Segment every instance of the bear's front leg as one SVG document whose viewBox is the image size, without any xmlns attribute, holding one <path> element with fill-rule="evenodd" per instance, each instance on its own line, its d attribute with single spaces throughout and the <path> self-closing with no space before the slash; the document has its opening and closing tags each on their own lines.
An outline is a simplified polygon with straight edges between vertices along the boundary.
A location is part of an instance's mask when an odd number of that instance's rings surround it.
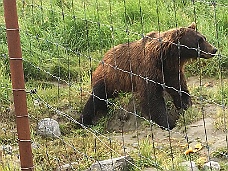
<svg viewBox="0 0 228 171">
<path fill-rule="evenodd" d="M 81 122 L 86 125 L 92 125 L 92 122 L 94 118 L 96 113 L 94 101 L 94 97 L 91 95 L 88 100 L 84 108 L 80 117 Z"/>
<path fill-rule="evenodd" d="M 161 86 L 156 88 L 154 88 L 154 90 L 151 89 L 144 92 L 143 98 L 141 102 L 142 113 L 150 117 L 147 119 L 151 120 L 156 123 L 163 129 L 170 129 L 170 130 L 174 128 L 176 124 L 176 120 L 179 119 L 175 117 L 175 118 L 170 115 L 169 115 L 163 95 Z"/>
<path fill-rule="evenodd" d="M 105 85 L 104 81 L 100 80 L 102 81 L 97 82 L 93 87 L 93 92 L 91 96 L 89 98 L 82 112 L 82 114 L 80 118 L 81 122 L 86 125 L 92 125 L 93 123 L 93 119 L 94 119 L 97 112 L 98 111 L 103 111 L 107 112 L 107 105 L 106 101 L 108 97 L 107 97 L 105 89 Z"/>
<path fill-rule="evenodd" d="M 191 98 L 187 86 L 186 80 L 183 72 L 180 73 L 180 81 L 179 78 L 179 73 L 177 72 L 173 72 L 172 75 L 168 76 L 168 74 L 165 78 L 165 84 L 168 86 L 164 89 L 171 95 L 174 104 L 177 109 L 183 109 L 185 110 L 189 108 L 192 104 Z M 181 92 L 180 90 L 181 88 Z"/>
</svg>

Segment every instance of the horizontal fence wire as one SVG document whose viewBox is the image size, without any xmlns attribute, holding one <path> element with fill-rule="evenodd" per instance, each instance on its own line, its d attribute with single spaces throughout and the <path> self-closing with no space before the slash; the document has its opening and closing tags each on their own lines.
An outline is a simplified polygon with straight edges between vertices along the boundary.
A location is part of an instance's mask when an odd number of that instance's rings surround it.
<svg viewBox="0 0 228 171">
<path fill-rule="evenodd" d="M 183 93 L 191 97 L 195 97 L 194 98 L 203 100 L 204 102 L 209 103 L 215 104 L 218 106 L 227 108 L 227 106 L 223 104 L 216 103 L 214 99 L 205 99 L 203 97 L 200 97 L 191 94 L 191 95 L 183 91 L 178 90 L 174 87 L 168 86 L 163 83 L 157 82 L 141 75 L 139 75 L 130 71 L 127 71 L 120 68 L 116 66 L 114 66 L 101 60 L 96 59 L 92 57 L 77 51 L 74 51 L 70 49 L 68 49 L 61 45 L 60 44 L 49 41 L 42 38 L 39 38 L 40 40 L 47 41 L 52 44 L 70 52 L 74 53 L 77 55 L 85 57 L 99 63 L 101 63 L 112 68 L 132 75 L 140 78 L 146 81 L 147 82 L 152 82 L 152 83 L 160 85 L 165 88 L 174 90 L 174 91 Z M 37 66 L 33 64 L 25 58 L 23 60 L 30 63 L 30 65 L 34 67 L 36 69 L 46 73 L 47 74 L 59 81 L 60 81 L 65 84 L 70 85 L 68 81 L 60 78 L 60 77 L 57 76 L 52 74 L 48 71 L 47 71 L 40 66 Z M 198 49 L 194 48 L 190 48 L 184 45 L 179 45 L 181 46 L 198 51 Z M 200 51 L 207 54 L 211 54 L 201 50 Z M 147 38 L 154 39 L 158 39 L 149 37 Z M 90 91 L 86 91 L 90 94 L 91 96 Z M 227 56 L 222 55 L 221 56 L 225 57 Z M 172 43 L 175 45 L 178 45 L 174 43 Z M 218 54 L 214 55 L 217 56 L 218 56 Z M 27 34 L 30 36 L 33 36 L 31 35 Z M 80 89 L 77 90 L 80 91 Z"/>
</svg>

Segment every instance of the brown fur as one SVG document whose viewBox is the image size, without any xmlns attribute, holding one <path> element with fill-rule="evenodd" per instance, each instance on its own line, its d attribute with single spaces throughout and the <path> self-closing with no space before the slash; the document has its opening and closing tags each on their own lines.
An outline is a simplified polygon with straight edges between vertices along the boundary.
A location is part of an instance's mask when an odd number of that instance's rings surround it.
<svg viewBox="0 0 228 171">
<path fill-rule="evenodd" d="M 216 49 L 206 41 L 205 37 L 198 32 L 195 31 L 195 23 L 186 28 L 172 29 L 162 33 L 154 32 L 148 33 L 145 37 L 137 41 L 118 45 L 111 49 L 105 54 L 102 62 L 93 73 L 92 80 L 93 91 L 95 98 L 91 96 L 84 109 L 82 115 L 83 122 L 86 124 L 92 124 L 92 121 L 97 111 L 102 110 L 107 110 L 106 104 L 104 100 L 108 98 L 113 98 L 118 96 L 118 92 L 136 92 L 139 96 L 141 106 L 143 115 L 154 121 L 161 126 L 172 129 L 175 125 L 175 120 L 173 121 L 167 114 L 166 108 L 163 96 L 163 90 L 167 91 L 173 99 L 175 107 L 178 108 L 186 109 L 191 105 L 191 101 L 184 74 L 184 66 L 189 60 L 198 58 L 196 57 L 208 58 L 212 57 L 215 52 L 216 54 Z M 199 57 L 197 50 L 185 48 L 185 46 L 198 49 L 198 45 L 203 52 L 201 52 Z M 153 81 L 146 81 L 147 78 Z M 177 91 L 181 89 L 182 93 Z M 180 47 L 176 46 L 181 43 Z M 104 99 L 103 101 L 98 98 Z"/>
</svg>

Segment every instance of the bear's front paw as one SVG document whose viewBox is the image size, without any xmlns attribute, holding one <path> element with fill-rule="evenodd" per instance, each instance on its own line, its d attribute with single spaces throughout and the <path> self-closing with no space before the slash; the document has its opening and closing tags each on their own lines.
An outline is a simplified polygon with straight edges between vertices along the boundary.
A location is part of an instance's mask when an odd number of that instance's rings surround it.
<svg viewBox="0 0 228 171">
<path fill-rule="evenodd" d="M 174 99 L 174 103 L 175 107 L 179 110 L 180 109 L 184 109 L 185 110 L 189 108 L 192 104 L 191 97 L 190 96 L 186 94 L 182 94 L 181 98 L 180 96 Z"/>
<path fill-rule="evenodd" d="M 182 99 L 182 103 L 180 104 L 182 104 L 181 108 L 185 110 L 187 110 L 191 105 L 192 107 L 192 102 L 190 97 L 187 95 L 185 96 L 187 97 L 182 97 L 181 101 Z"/>
</svg>

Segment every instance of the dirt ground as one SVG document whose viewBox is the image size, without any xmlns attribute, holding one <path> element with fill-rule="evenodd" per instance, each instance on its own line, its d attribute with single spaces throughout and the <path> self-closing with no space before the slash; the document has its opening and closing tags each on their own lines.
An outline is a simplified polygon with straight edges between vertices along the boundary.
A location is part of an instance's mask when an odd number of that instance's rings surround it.
<svg viewBox="0 0 228 171">
<path fill-rule="evenodd" d="M 170 131 L 166 131 L 156 126 L 154 126 L 152 132 L 149 126 L 143 125 L 143 121 L 137 118 L 137 125 L 135 116 L 127 116 L 127 119 L 122 126 L 121 123 L 118 119 L 118 117 L 108 123 L 107 128 L 112 131 L 118 132 L 112 137 L 123 143 L 123 141 L 126 148 L 126 152 L 131 152 L 129 151 L 134 150 L 137 145 L 138 141 L 144 139 L 152 134 L 153 134 L 153 138 L 155 142 L 159 145 L 159 143 L 170 143 L 170 139 L 175 140 L 171 144 L 175 146 L 177 142 L 180 144 L 189 144 L 189 146 L 193 147 L 200 142 L 203 146 L 202 150 L 199 151 L 200 155 L 205 156 L 211 160 L 219 160 L 215 158 L 212 158 L 211 154 L 219 149 L 228 147 L 228 142 L 227 140 L 228 136 L 228 132 L 224 130 L 215 128 L 215 122 L 216 120 L 215 115 L 219 107 L 215 104 L 206 104 L 203 109 L 206 117 L 204 119 L 200 119 L 192 124 L 181 127 L 177 127 Z M 188 86 L 196 87 L 200 85 L 207 86 L 212 89 L 214 85 L 218 84 L 217 80 L 207 79 L 203 79 L 201 83 L 200 83 L 199 79 L 195 77 L 191 77 L 188 81 Z M 118 133 L 122 131 L 123 129 L 124 134 Z M 154 169 L 151 167 L 151 171 Z M 224 111 L 227 112 L 227 109 Z"/>
<path fill-rule="evenodd" d="M 215 104 L 211 104 L 207 103 L 204 107 L 204 112 L 206 117 L 203 119 L 199 119 L 191 124 L 181 127 L 177 127 L 170 131 L 164 130 L 157 126 L 153 126 L 152 131 L 149 125 L 144 123 L 145 121 L 136 117 L 132 115 L 128 115 L 124 116 L 126 121 L 121 123 L 118 116 L 114 117 L 111 121 L 109 121 L 107 126 L 107 130 L 111 132 L 113 137 L 112 138 L 120 142 L 120 144 L 124 144 L 127 153 L 131 152 L 132 150 L 136 150 L 139 140 L 145 139 L 149 137 L 152 141 L 151 135 L 153 134 L 153 141 L 156 142 L 157 148 L 158 148 L 164 144 L 169 144 L 171 139 L 171 146 L 183 145 L 187 144 L 193 148 L 196 144 L 200 142 L 203 147 L 199 152 L 201 156 L 206 156 L 212 160 L 219 161 L 217 158 L 213 158 L 211 154 L 219 149 L 228 147 L 228 134 L 227 130 L 217 129 L 215 126 L 216 118 L 215 116 L 219 107 Z M 211 89 L 218 84 L 218 80 L 207 79 L 203 79 L 201 83 L 197 77 L 192 77 L 188 79 L 188 83 L 189 87 L 197 87 L 201 84 Z M 153 171 L 158 169 L 152 168 L 148 168 L 143 171 Z M 224 80 L 227 86 L 228 81 Z M 224 112 L 228 112 L 227 108 Z M 121 133 L 123 129 L 124 134 Z M 132 106 L 128 107 L 132 109 Z M 136 122 L 136 118 L 137 118 L 137 125 Z"/>
</svg>

